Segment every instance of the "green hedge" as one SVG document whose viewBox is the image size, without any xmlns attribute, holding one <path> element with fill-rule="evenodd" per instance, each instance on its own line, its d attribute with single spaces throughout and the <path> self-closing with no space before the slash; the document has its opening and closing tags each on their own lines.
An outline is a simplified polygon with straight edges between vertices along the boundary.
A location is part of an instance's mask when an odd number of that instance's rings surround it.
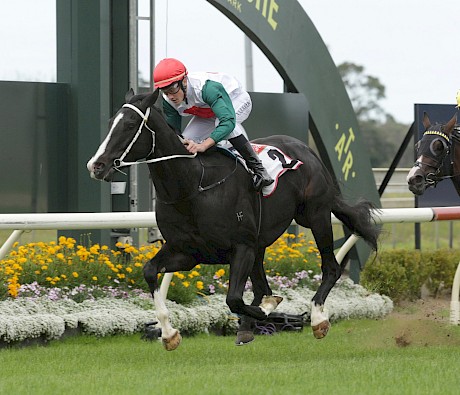
<svg viewBox="0 0 460 395">
<path fill-rule="evenodd" d="M 425 285 L 429 291 L 433 296 L 437 296 L 442 290 L 451 289 L 456 269 L 460 260 L 460 250 L 442 249 L 433 251 L 405 250 L 403 249 L 380 252 L 376 259 L 367 263 L 361 275 L 361 284 L 365 287 L 371 290 L 388 296 L 395 301 L 420 299 L 422 286 Z"/>
</svg>

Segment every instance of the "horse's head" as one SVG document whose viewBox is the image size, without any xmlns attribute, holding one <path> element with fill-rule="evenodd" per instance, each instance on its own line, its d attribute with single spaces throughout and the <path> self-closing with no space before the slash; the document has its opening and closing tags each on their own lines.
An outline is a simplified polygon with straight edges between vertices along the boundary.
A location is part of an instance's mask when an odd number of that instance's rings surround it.
<svg viewBox="0 0 460 395">
<path fill-rule="evenodd" d="M 123 167 L 123 161 L 135 161 L 146 157 L 153 152 L 154 144 L 154 139 L 153 132 L 147 125 L 147 120 L 150 109 L 158 98 L 159 90 L 149 94 L 135 95 L 132 89 L 129 90 L 125 97 L 126 102 L 110 120 L 109 125 L 109 133 L 98 149 L 95 155 L 88 161 L 87 166 L 92 178 L 108 181 L 112 179 L 114 171 Z"/>
<path fill-rule="evenodd" d="M 416 195 L 422 195 L 426 188 L 434 186 L 446 175 L 443 169 L 444 165 L 450 165 L 450 158 L 449 156 L 451 144 L 451 134 L 456 124 L 457 118 L 455 114 L 448 123 L 431 125 L 428 115 L 424 113 L 423 123 L 425 130 L 421 140 L 417 144 L 417 159 L 414 165 L 408 174 L 407 179 L 409 190 Z"/>
</svg>

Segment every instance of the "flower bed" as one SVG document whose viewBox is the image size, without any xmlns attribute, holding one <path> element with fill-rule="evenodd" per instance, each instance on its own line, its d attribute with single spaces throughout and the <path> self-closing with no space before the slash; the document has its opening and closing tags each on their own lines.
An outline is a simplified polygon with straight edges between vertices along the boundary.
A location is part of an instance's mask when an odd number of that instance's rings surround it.
<svg viewBox="0 0 460 395">
<path fill-rule="evenodd" d="M 160 248 L 159 244 L 139 247 L 119 244 L 115 250 L 97 244 L 77 245 L 73 238 L 60 237 L 57 243 L 31 243 L 24 246 L 16 245 L 8 257 L 0 262 L 0 342 L 7 344 L 39 338 L 46 340 L 59 338 L 69 331 L 82 332 L 98 336 L 104 336 L 120 333 L 135 333 L 143 330 L 145 323 L 156 319 L 152 300 L 142 274 L 142 266 L 157 253 Z M 182 332 L 190 334 L 212 330 L 231 332 L 237 328 L 237 319 L 229 310 L 224 301 L 228 285 L 228 266 L 198 265 L 191 272 L 175 272 L 169 289 L 167 305 L 170 310 L 172 324 Z M 271 289 L 285 298 L 278 311 L 294 314 L 301 314 L 310 310 L 309 302 L 321 280 L 320 257 L 314 243 L 306 240 L 302 233 L 297 236 L 285 234 L 266 250 L 264 265 Z M 359 317 L 380 318 L 389 313 L 393 305 L 388 297 L 368 293 L 365 289 L 347 280 L 339 282 L 328 297 L 326 305 L 330 310 L 331 320 Z M 253 294 L 246 292 L 245 299 L 249 304 Z M 247 290 L 252 286 L 248 280 Z"/>
<path fill-rule="evenodd" d="M 88 299 L 80 303 L 68 298 L 53 300 L 46 296 L 17 298 L 0 301 L 0 339 L 3 344 L 9 344 L 35 338 L 40 338 L 48 340 L 61 338 L 66 331 L 78 329 L 84 333 L 97 336 L 107 336 L 121 333 L 128 334 L 143 331 L 145 323 L 156 320 L 154 308 L 150 295 L 139 291 L 120 298 L 107 296 L 96 299 Z M 225 302 L 225 295 L 216 294 L 197 299 L 187 307 L 168 300 L 166 305 L 170 311 L 172 325 L 184 333 L 191 334 L 216 330 L 232 333 L 237 330 L 237 317 L 230 312 Z M 392 312 L 393 304 L 388 297 L 371 293 L 347 279 L 340 281 L 331 292 L 325 305 L 330 315 L 331 321 L 354 318 L 381 318 Z M 285 298 L 277 311 L 293 314 L 300 314 L 310 311 L 310 301 L 315 291 L 305 287 L 299 287 L 294 289 L 286 288 L 276 292 Z M 252 295 L 248 291 L 244 297 L 248 303 L 251 299 Z"/>
<path fill-rule="evenodd" d="M 158 243 L 137 248 L 131 245 L 118 243 L 115 249 L 96 244 L 92 245 L 90 239 L 78 245 L 74 239 L 61 236 L 57 243 L 30 243 L 24 246 L 16 244 L 7 258 L 0 261 L 0 300 L 10 297 L 27 296 L 34 290 L 24 288 L 28 285 L 35 284 L 61 292 L 59 289 L 75 289 L 80 286 L 113 287 L 127 291 L 134 288 L 149 291 L 143 277 L 142 268 L 147 261 L 154 257 L 161 247 Z M 314 242 L 306 240 L 303 234 L 295 235 L 285 234 L 266 250 L 264 265 L 273 289 L 306 285 L 314 288 L 320 281 L 320 258 Z M 197 293 L 207 295 L 218 293 L 225 294 L 228 286 L 228 266 L 204 265 L 197 265 L 191 272 L 176 272 L 170 287 L 169 299 L 185 305 L 194 300 Z"/>
</svg>

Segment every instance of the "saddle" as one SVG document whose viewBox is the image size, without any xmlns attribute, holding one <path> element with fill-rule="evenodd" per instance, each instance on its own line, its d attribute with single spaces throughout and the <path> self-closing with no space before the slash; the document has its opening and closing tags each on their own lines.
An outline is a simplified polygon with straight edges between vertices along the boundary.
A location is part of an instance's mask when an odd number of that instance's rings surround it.
<svg viewBox="0 0 460 395">
<path fill-rule="evenodd" d="M 262 196 L 267 197 L 273 194 L 278 184 L 278 180 L 286 171 L 298 169 L 303 163 L 302 161 L 293 159 L 283 152 L 278 148 L 273 146 L 256 144 L 251 143 L 254 150 L 258 155 L 263 165 L 269 174 L 271 178 L 275 180 L 275 182 L 268 186 L 262 189 Z M 217 145 L 217 150 L 225 155 L 238 159 L 248 172 L 249 172 L 244 160 L 238 152 L 230 146 L 229 147 Z"/>
</svg>

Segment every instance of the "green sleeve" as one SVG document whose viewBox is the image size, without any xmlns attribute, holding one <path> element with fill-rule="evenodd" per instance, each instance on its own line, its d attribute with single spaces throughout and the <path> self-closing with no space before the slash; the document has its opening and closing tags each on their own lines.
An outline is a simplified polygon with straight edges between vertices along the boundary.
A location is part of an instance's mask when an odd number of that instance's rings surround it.
<svg viewBox="0 0 460 395">
<path fill-rule="evenodd" d="M 208 80 L 203 87 L 202 94 L 203 99 L 211 108 L 219 121 L 217 126 L 210 136 L 213 140 L 217 143 L 223 140 L 234 130 L 236 123 L 236 117 L 232 102 L 228 94 L 222 84 L 214 81 Z"/>
<path fill-rule="evenodd" d="M 179 113 L 175 110 L 173 106 L 172 106 L 165 100 L 163 100 L 163 109 L 165 117 L 166 120 L 169 125 L 174 128 L 175 131 L 179 133 L 181 132 L 181 117 Z"/>
</svg>

